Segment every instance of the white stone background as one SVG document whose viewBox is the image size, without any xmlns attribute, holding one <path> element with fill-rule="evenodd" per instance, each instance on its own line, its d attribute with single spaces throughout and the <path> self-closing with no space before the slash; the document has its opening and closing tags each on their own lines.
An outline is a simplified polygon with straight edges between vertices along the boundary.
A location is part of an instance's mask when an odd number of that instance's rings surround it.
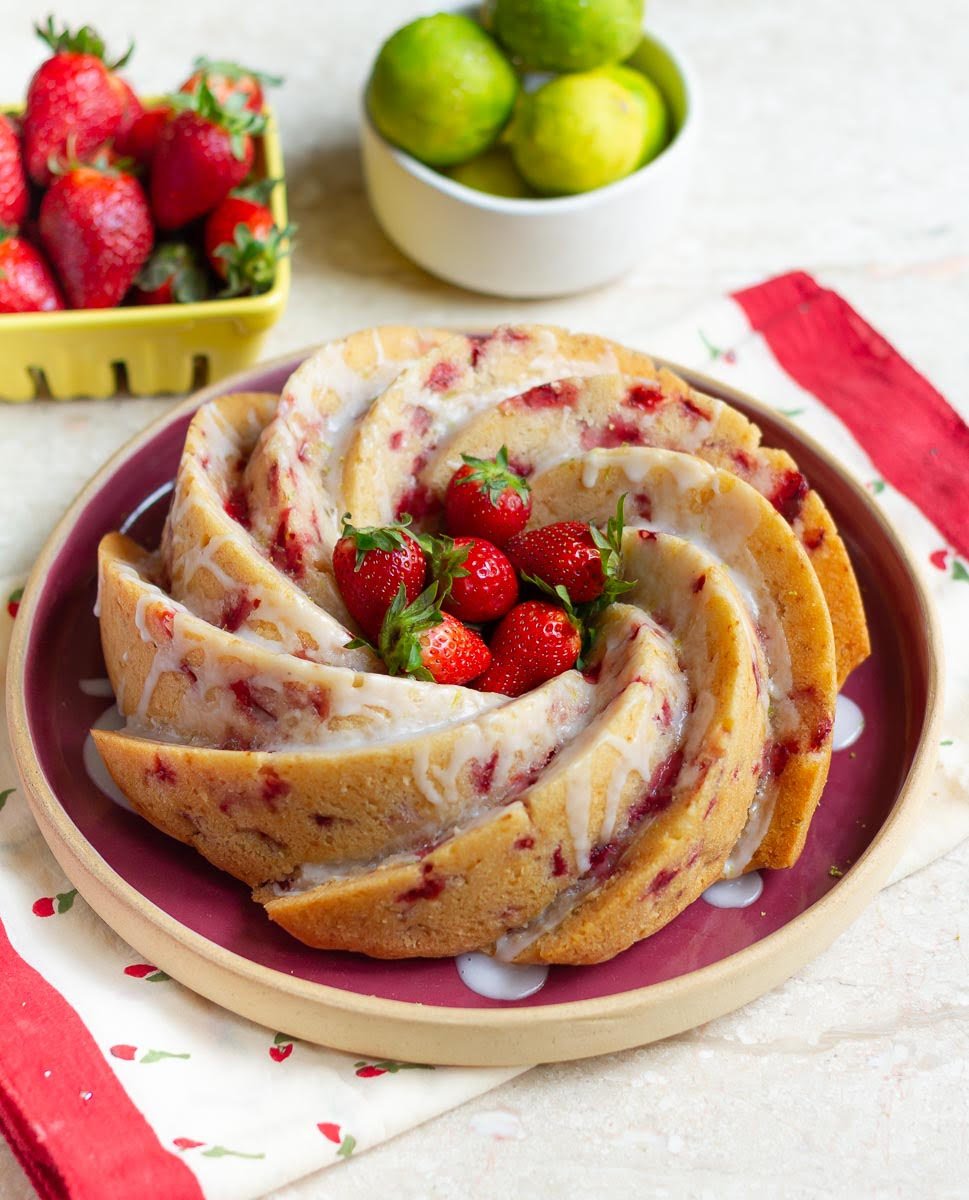
<svg viewBox="0 0 969 1200">
<path fill-rule="evenodd" d="M 969 15 L 962 0 L 786 0 L 651 0 L 650 23 L 690 53 L 706 99 L 699 172 L 679 236 L 611 288 L 573 299 L 532 303 L 491 301 L 437 282 L 411 265 L 383 239 L 367 210 L 357 159 L 355 125 L 360 89 L 379 40 L 423 9 L 416 0 L 168 0 L 164 3 L 61 0 L 56 11 L 73 23 L 92 22 L 117 47 L 132 33 L 139 46 L 128 76 L 148 93 L 177 85 L 195 53 L 239 58 L 288 76 L 276 100 L 287 157 L 291 208 L 300 232 L 290 307 L 265 347 L 268 356 L 385 320 L 482 325 L 507 320 L 547 320 L 601 332 L 650 348 L 649 332 L 716 294 L 795 266 L 822 273 L 950 397 L 965 399 L 969 365 L 969 71 Z M 883 893 L 847 934 L 792 981 L 738 1013 L 653 1047 L 574 1064 L 537 1068 L 502 1088 L 367 1154 L 277 1193 L 279 1200 L 417 1198 L 589 1197 L 626 1191 L 639 1197 L 969 1197 L 969 976 L 967 972 L 969 844 L 936 863 Z M 69 499 L 108 454 L 167 407 L 168 399 L 0 407 L 0 576 L 27 568 Z M 51 6 L 0 0 L 0 100 L 17 101 L 41 57 L 29 25 Z M 0 1200 L 25 1200 L 34 1193 L 0 1142 Z"/>
</svg>

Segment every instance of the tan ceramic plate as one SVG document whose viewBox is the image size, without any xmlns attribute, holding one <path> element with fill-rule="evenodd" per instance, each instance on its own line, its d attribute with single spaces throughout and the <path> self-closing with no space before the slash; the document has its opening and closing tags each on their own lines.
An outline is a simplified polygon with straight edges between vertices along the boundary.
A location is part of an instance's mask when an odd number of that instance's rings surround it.
<svg viewBox="0 0 969 1200">
<path fill-rule="evenodd" d="M 673 367 L 698 388 L 736 405 L 762 425 L 767 443 L 788 448 L 831 509 L 849 545 L 860 579 L 873 641 L 873 657 L 850 678 L 845 690 L 865 711 L 866 731 L 851 753 L 838 753 L 805 851 L 795 869 L 767 874 L 762 898 L 748 909 L 718 910 L 700 899 L 661 932 L 601 967 L 554 968 L 544 989 L 513 1005 L 487 1000 L 465 989 L 451 960 L 388 962 L 308 950 L 267 921 L 244 887 L 107 799 L 86 776 L 81 757 L 87 731 L 107 702 L 80 693 L 78 680 L 104 675 L 93 605 L 96 545 L 102 533 L 124 526 L 146 543 L 157 536 L 189 417 L 199 403 L 228 391 L 277 391 L 299 360 L 290 356 L 227 380 L 175 408 L 111 459 L 75 501 L 45 546 L 26 590 L 11 651 L 7 693 L 12 741 L 25 789 L 39 826 L 69 878 L 98 914 L 148 960 L 215 1002 L 279 1031 L 371 1057 L 475 1065 L 521 1064 L 583 1057 L 649 1042 L 679 1032 L 736 1008 L 780 983 L 831 942 L 883 886 L 908 839 L 934 763 L 939 707 L 939 640 L 929 603 L 905 551 L 866 493 L 817 445 L 760 403 L 691 371 Z"/>
</svg>

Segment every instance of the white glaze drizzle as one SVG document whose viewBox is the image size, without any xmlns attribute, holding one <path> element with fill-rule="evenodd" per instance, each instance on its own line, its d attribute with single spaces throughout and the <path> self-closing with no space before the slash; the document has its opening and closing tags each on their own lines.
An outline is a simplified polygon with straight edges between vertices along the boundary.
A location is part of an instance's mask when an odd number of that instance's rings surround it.
<svg viewBox="0 0 969 1200">
<path fill-rule="evenodd" d="M 578 881 L 569 888 L 559 893 L 549 905 L 526 925 L 508 931 L 498 939 L 495 945 L 495 959 L 510 963 L 545 934 L 558 927 L 580 900 L 596 887 L 596 881 L 592 876 Z"/>
<path fill-rule="evenodd" d="M 254 651 L 252 664 L 243 663 L 233 643 L 236 636 L 207 629 L 194 615 L 138 574 L 130 564 L 116 563 L 111 569 L 138 587 L 134 621 L 140 637 L 152 650 L 149 668 L 138 699 L 119 697 L 119 706 L 131 718 L 135 731 L 144 732 L 154 692 L 163 674 L 182 674 L 182 664 L 191 653 L 197 684 L 186 691 L 174 724 L 176 741 L 187 741 L 193 737 L 218 741 L 228 727 L 242 719 L 231 685 L 243 677 L 254 693 L 275 696 L 276 724 L 258 730 L 260 746 L 265 749 L 345 749 L 368 744 L 377 738 L 387 742 L 420 733 L 430 733 L 508 704 L 505 696 L 298 661 Z M 297 684 L 318 690 L 327 707 L 323 718 L 311 707 L 294 704 L 287 688 Z M 155 638 L 149 618 L 154 611 L 169 612 L 171 637 Z M 587 684 L 564 684 L 565 693 L 592 694 Z M 186 736 L 178 737 L 177 729 L 186 730 Z"/>
<path fill-rule="evenodd" d="M 86 736 L 82 752 L 82 758 L 86 773 L 93 784 L 106 796 L 121 807 L 129 811 L 134 811 L 130 803 L 115 783 L 107 769 L 94 741 L 90 731 Z M 124 727 L 125 720 L 116 705 L 111 705 L 94 723 L 93 728 L 101 730 L 110 730 L 115 731 Z"/>
<path fill-rule="evenodd" d="M 105 678 L 92 678 L 79 680 L 79 688 L 83 694 L 93 697 L 104 698 L 115 696 L 109 679 Z"/>
<path fill-rule="evenodd" d="M 129 514 L 119 529 L 122 534 L 128 534 L 133 525 L 148 511 L 165 496 L 172 492 L 174 485 L 174 480 L 170 480 L 158 487 L 141 501 Z"/>
<path fill-rule="evenodd" d="M 773 814 L 776 797 L 776 790 L 773 785 L 773 780 L 768 776 L 763 776 L 758 784 L 754 798 L 748 811 L 746 822 L 740 836 L 730 852 L 724 864 L 723 879 L 732 879 L 738 877 L 749 863 L 768 830 Z"/>
<path fill-rule="evenodd" d="M 616 449 L 592 450 L 583 457 L 582 482 L 585 488 L 594 488 L 604 469 L 619 469 L 632 484 L 642 484 L 648 477 L 651 508 L 649 519 L 628 521 L 629 527 L 642 527 L 686 538 L 724 568 L 737 589 L 754 624 L 761 630 L 770 669 L 765 681 L 774 707 L 772 725 L 776 735 L 782 737 L 795 728 L 800 720 L 791 696 L 793 681 L 789 647 L 775 601 L 746 543 L 761 519 L 760 507 L 742 485 L 721 490 L 719 472 L 707 462 L 686 454 L 664 451 L 661 464 L 641 447 L 624 447 Z M 684 502 L 688 493 L 706 487 L 712 488 L 715 498 L 696 513 Z"/>
<path fill-rule="evenodd" d="M 702 898 L 713 907 L 724 909 L 746 908 L 755 903 L 760 897 L 763 891 L 763 881 L 759 872 L 754 871 L 734 878 L 724 878 L 710 885 L 702 894 Z"/>
<path fill-rule="evenodd" d="M 552 330 L 541 328 L 529 331 L 527 355 L 514 379 L 490 386 L 439 391 L 419 385 L 416 376 L 417 368 L 404 372 L 379 402 L 381 417 L 388 419 L 393 429 L 406 427 L 406 414 L 417 408 L 422 409 L 432 418 L 419 443 L 425 447 L 441 447 L 440 456 L 447 457 L 446 443 L 481 412 L 534 387 L 567 376 L 582 377 L 616 372 L 617 364 L 614 352 L 608 348 L 595 360 L 572 361 L 560 351 L 558 335 Z M 373 481 L 373 499 L 382 520 L 394 516 L 392 501 L 400 473 L 399 465 L 384 474 L 379 474 Z M 360 426 L 360 448 L 366 459 L 377 460 L 385 442 L 384 422 L 375 419 Z M 426 364 L 421 363 L 419 370 L 426 371 Z"/>
<path fill-rule="evenodd" d="M 841 751 L 849 748 L 857 742 L 865 730 L 865 720 L 863 712 L 856 702 L 840 693 L 836 699 L 835 714 L 832 741 L 832 751 Z"/>
<path fill-rule="evenodd" d="M 472 991 L 487 998 L 509 1002 L 524 999 L 538 992 L 545 984 L 549 971 L 548 965 L 518 965 L 500 961 L 480 953 L 474 952 L 456 957 L 457 971 L 463 983 Z"/>
<path fill-rule="evenodd" d="M 603 831 L 614 829 L 623 795 L 629 799 L 629 786 L 634 775 L 644 782 L 678 744 L 688 699 L 688 688 L 679 670 L 670 636 L 645 614 L 639 611 L 614 627 L 607 640 L 601 673 L 612 694 L 600 694 L 602 707 L 595 720 L 568 744 L 542 778 L 546 784 L 558 777 L 564 777 L 566 819 L 579 875 L 589 869 L 594 836 L 599 842 L 609 840 Z M 603 796 L 603 811 L 599 827 L 594 828 L 593 807 L 598 791 L 593 773 L 595 754 L 604 739 L 617 753 Z M 604 731 L 623 706 L 634 705 L 635 721 L 623 736 Z M 638 644 L 648 648 L 648 658 L 629 655 L 624 663 L 620 657 L 632 633 L 645 627 L 649 632 Z M 659 727 L 655 720 L 666 700 L 672 719 L 667 728 Z M 650 676 L 646 687 L 637 682 L 640 671 Z M 625 694 L 635 684 L 637 691 L 635 697 Z"/>
<path fill-rule="evenodd" d="M 589 869 L 591 846 L 590 813 L 593 792 L 591 771 L 592 763 L 590 754 L 586 754 L 572 765 L 566 777 L 566 816 L 578 873 L 583 874 Z"/>
<path fill-rule="evenodd" d="M 723 566 L 740 595 L 748 614 L 759 630 L 767 662 L 765 703 L 769 698 L 771 737 L 784 738 L 797 728 L 801 719 L 792 697 L 793 676 L 789 645 L 774 599 L 746 543 L 760 520 L 759 507 L 741 485 L 721 490 L 717 471 L 708 463 L 684 454 L 666 452 L 659 466 L 652 455 L 634 447 L 588 452 L 583 461 L 582 486 L 594 488 L 602 471 L 610 467 L 620 469 L 632 483 L 640 484 L 649 477 L 650 519 L 638 523 L 652 530 L 684 536 Z M 769 779 L 757 788 L 743 831 L 725 863 L 724 878 L 735 878 L 750 861 L 771 824 L 777 791 Z M 712 487 L 715 497 L 696 514 L 683 502 L 685 493 L 707 486 Z"/>
</svg>

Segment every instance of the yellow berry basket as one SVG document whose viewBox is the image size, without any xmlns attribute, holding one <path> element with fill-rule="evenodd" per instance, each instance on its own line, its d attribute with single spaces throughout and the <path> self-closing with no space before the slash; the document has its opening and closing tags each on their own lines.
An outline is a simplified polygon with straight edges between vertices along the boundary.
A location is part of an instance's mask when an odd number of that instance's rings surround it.
<svg viewBox="0 0 969 1200">
<path fill-rule="evenodd" d="M 208 300 L 196 303 L 23 314 L 0 314 L 0 401 L 23 402 L 38 399 L 104 398 L 121 395 L 183 394 L 245 367 L 257 359 L 267 332 L 283 313 L 290 288 L 290 261 L 286 256 L 279 263 L 274 284 L 269 291 L 257 296 Z M 283 180 L 283 157 L 273 112 L 266 108 L 266 132 L 256 140 L 255 176 Z M 277 227 L 284 228 L 287 222 L 285 181 L 272 189 L 270 207 Z"/>
</svg>

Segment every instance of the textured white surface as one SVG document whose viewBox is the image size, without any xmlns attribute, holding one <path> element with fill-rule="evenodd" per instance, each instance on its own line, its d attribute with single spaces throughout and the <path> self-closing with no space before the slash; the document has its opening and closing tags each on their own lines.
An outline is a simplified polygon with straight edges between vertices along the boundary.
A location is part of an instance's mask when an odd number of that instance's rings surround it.
<svg viewBox="0 0 969 1200">
<path fill-rule="evenodd" d="M 713 0 L 652 0 L 652 19 L 689 50 L 704 89 L 706 114 L 697 182 L 678 238 L 612 288 L 566 301 L 508 304 L 479 298 L 436 282 L 413 268 L 384 241 L 365 207 L 354 143 L 357 94 L 380 37 L 421 9 L 415 0 L 305 0 L 270 6 L 224 0 L 122 6 L 103 0 L 64 0 L 56 10 L 73 22 L 92 21 L 119 47 L 133 31 L 140 44 L 130 74 L 142 90 L 161 90 L 177 82 L 195 52 L 241 57 L 289 76 L 277 99 L 287 154 L 293 216 L 302 226 L 290 309 L 266 350 L 276 354 L 380 319 L 485 324 L 508 319 L 552 320 L 649 346 L 648 331 L 686 312 L 710 295 L 794 266 L 821 272 L 948 395 L 964 398 L 969 374 L 969 161 L 964 152 L 969 116 L 964 5 L 948 0 L 911 7 L 880 0 L 717 3 Z M 656 1047 L 588 1062 L 540 1069 L 353 1162 L 285 1190 L 286 1200 L 351 1200 L 386 1192 L 406 1200 L 428 1197 L 587 1196 L 628 1188 L 643 1197 L 835 1196 L 956 1197 L 968 1194 L 969 997 L 966 905 L 969 847 L 965 846 L 885 892 L 837 944 L 790 983 L 737 1014 Z M 0 408 L 0 575 L 25 569 L 73 493 L 111 451 L 167 406 L 166 400 Z M 39 55 L 28 25 L 49 9 L 32 2 L 5 16 L 0 58 L 4 100 L 18 99 Z M 5 1148 L 0 1148 L 0 1198 L 21 1200 L 33 1194 Z"/>
</svg>

